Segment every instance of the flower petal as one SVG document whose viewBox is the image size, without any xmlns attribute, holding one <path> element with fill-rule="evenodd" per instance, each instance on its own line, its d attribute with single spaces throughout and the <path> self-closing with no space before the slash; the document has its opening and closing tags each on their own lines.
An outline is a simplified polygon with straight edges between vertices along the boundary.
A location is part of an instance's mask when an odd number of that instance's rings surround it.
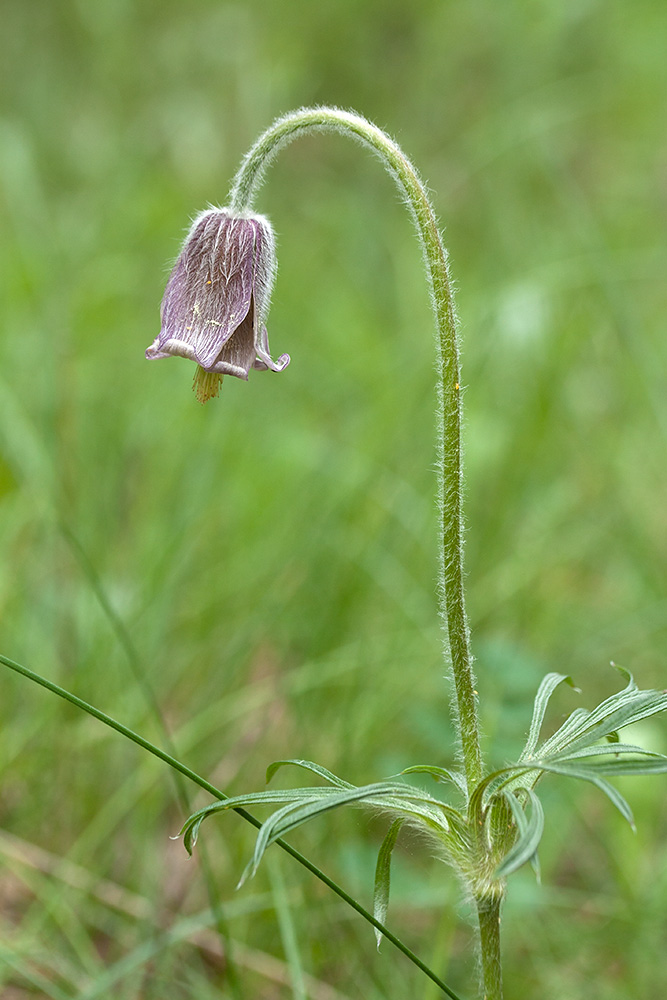
<svg viewBox="0 0 667 1000">
<path fill-rule="evenodd" d="M 162 304 L 162 327 L 156 348 L 163 351 L 167 342 L 175 340 L 191 345 L 194 359 L 204 368 L 211 369 L 224 345 L 248 315 L 251 304 L 254 261 L 255 228 L 250 220 L 230 218 L 219 210 L 205 212 L 195 222 L 169 279 Z"/>
<path fill-rule="evenodd" d="M 290 356 L 286 354 L 281 355 L 275 363 L 272 358 L 269 351 L 268 334 L 266 327 L 262 325 L 256 338 L 255 349 L 257 357 L 253 364 L 253 368 L 257 370 L 271 370 L 275 372 L 281 372 L 290 362 Z"/>
<path fill-rule="evenodd" d="M 229 374 L 247 380 L 249 371 L 252 366 L 255 354 L 253 339 L 253 312 L 252 307 L 246 318 L 224 345 L 220 353 L 208 370 L 224 374 Z"/>
</svg>

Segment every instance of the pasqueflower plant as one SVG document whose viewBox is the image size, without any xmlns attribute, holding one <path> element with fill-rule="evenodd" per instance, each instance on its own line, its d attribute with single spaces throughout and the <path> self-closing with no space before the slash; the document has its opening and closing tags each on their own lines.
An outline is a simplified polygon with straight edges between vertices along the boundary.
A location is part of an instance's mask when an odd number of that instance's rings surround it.
<svg viewBox="0 0 667 1000">
<path fill-rule="evenodd" d="M 160 333 L 145 355 L 150 359 L 179 356 L 195 363 L 195 390 L 202 403 L 216 395 L 224 373 L 246 379 L 251 369 L 280 371 L 290 362 L 286 353 L 272 361 L 265 324 L 276 267 L 274 235 L 267 219 L 255 213 L 254 204 L 267 165 L 284 145 L 302 134 L 330 130 L 353 138 L 372 151 L 393 177 L 416 226 L 434 315 L 437 379 L 438 489 L 440 574 L 438 596 L 443 632 L 443 656 L 453 680 L 452 716 L 459 746 L 458 766 L 407 762 L 401 773 L 359 787 L 335 775 L 321 764 L 299 759 L 276 760 L 267 770 L 267 782 L 285 765 L 304 769 L 320 783 L 290 790 L 268 789 L 229 798 L 170 756 L 100 712 L 4 657 L 2 661 L 85 709 L 158 756 L 212 794 L 218 800 L 190 816 L 181 830 L 187 850 L 193 852 L 203 821 L 222 811 L 235 810 L 259 828 L 255 848 L 240 882 L 253 875 L 270 845 L 277 842 L 367 918 L 375 927 L 378 945 L 383 934 L 455 1000 L 457 995 L 383 925 L 388 906 L 391 855 L 403 824 L 418 827 L 435 846 L 435 853 L 451 867 L 477 915 L 480 980 L 479 993 L 487 1000 L 501 1000 L 503 995 L 500 942 L 501 911 L 509 876 L 528 861 L 537 868 L 537 852 L 545 821 L 537 787 L 550 774 L 585 780 L 604 792 L 629 823 L 634 824 L 630 806 L 609 779 L 621 775 L 666 773 L 667 758 L 621 738 L 623 728 L 667 709 L 667 691 L 642 690 L 622 667 L 622 689 L 592 709 L 576 708 L 552 736 L 542 739 L 542 727 L 550 697 L 562 682 L 574 686 L 570 676 L 549 672 L 537 690 L 524 749 L 518 759 L 497 770 L 487 769 L 480 748 L 477 686 L 474 678 L 464 588 L 462 530 L 461 395 L 456 317 L 447 255 L 427 191 L 412 163 L 389 136 L 360 115 L 325 107 L 298 110 L 276 121 L 262 134 L 241 163 L 225 208 L 207 210 L 195 219 L 169 279 L 162 304 Z M 327 811 L 348 804 L 362 804 L 388 816 L 388 828 L 377 856 L 373 916 L 281 839 L 290 831 Z M 446 789 L 445 795 L 429 794 L 406 779 L 416 773 L 428 775 Z M 278 809 L 262 824 L 245 810 L 256 804 L 274 804 Z"/>
<path fill-rule="evenodd" d="M 438 390 L 440 550 L 441 554 L 440 610 L 446 638 L 444 651 L 454 679 L 454 708 L 462 766 L 457 770 L 430 763 L 408 766 L 399 774 L 360 788 L 338 777 L 318 763 L 295 759 L 275 762 L 267 770 L 267 782 L 284 765 L 296 766 L 317 775 L 324 784 L 291 790 L 267 790 L 239 796 L 203 808 L 189 818 L 182 830 L 188 852 L 193 850 L 202 822 L 214 813 L 266 802 L 280 806 L 260 828 L 253 855 L 240 881 L 255 872 L 268 846 L 306 821 L 340 805 L 364 803 L 392 819 L 378 855 L 375 882 L 375 916 L 383 921 L 388 906 L 390 857 L 402 823 L 416 826 L 436 844 L 438 854 L 454 869 L 464 891 L 475 903 L 479 924 L 482 990 L 485 1000 L 501 999 L 500 918 L 508 876 L 527 861 L 537 865 L 537 849 L 545 822 L 536 786 L 550 772 L 591 782 L 604 792 L 632 825 L 631 807 L 607 779 L 616 775 L 666 772 L 667 758 L 621 740 L 618 730 L 667 708 L 667 692 L 639 690 L 630 674 L 621 668 L 626 686 L 592 710 L 576 709 L 551 738 L 539 739 L 550 694 L 563 682 L 573 684 L 569 676 L 549 673 L 537 692 L 525 748 L 517 761 L 490 773 L 485 768 L 480 747 L 477 701 L 463 583 L 461 489 L 461 398 L 456 318 L 447 256 L 427 192 L 414 167 L 393 140 L 363 117 L 333 108 L 300 109 L 275 122 L 252 147 L 238 170 L 224 214 L 227 219 L 225 250 L 199 237 L 202 216 L 194 224 L 164 295 L 161 351 L 167 353 L 169 343 L 193 345 L 173 351 L 195 359 L 205 371 L 221 371 L 228 363 L 229 345 L 252 317 L 252 293 L 238 294 L 235 262 L 244 262 L 247 275 L 274 274 L 275 262 L 263 256 L 274 243 L 257 224 L 263 238 L 250 254 L 248 236 L 254 200 L 268 163 L 285 143 L 306 132 L 330 130 L 349 135 L 371 149 L 396 181 L 413 218 L 421 245 L 435 318 Z M 452 794 L 446 798 L 430 795 L 404 778 L 419 771 L 448 786 Z M 265 334 L 248 335 L 246 360 L 254 350 L 262 363 L 267 361 Z M 205 284 L 215 270 L 215 297 L 207 299 Z M 255 293 L 260 323 L 264 317 L 264 297 Z M 242 322 L 236 334 L 230 334 L 230 313 Z M 221 333 L 217 337 L 209 329 L 218 322 Z"/>
</svg>

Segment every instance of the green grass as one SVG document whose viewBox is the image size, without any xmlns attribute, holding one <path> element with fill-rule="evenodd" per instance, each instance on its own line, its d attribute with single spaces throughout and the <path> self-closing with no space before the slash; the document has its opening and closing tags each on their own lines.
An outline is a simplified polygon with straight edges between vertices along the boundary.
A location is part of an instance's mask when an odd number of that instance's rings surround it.
<svg viewBox="0 0 667 1000">
<path fill-rule="evenodd" d="M 157 741 L 163 740 L 85 569 L 87 559 L 129 634 L 184 761 L 232 794 L 261 786 L 266 763 L 287 756 L 313 758 L 357 784 L 416 762 L 451 763 L 453 743 L 436 620 L 432 328 L 416 242 L 391 184 L 358 148 L 330 136 L 296 143 L 273 167 L 258 203 L 278 232 L 280 269 L 269 326 L 273 353 L 292 353 L 288 372 L 225 382 L 221 398 L 201 408 L 190 391 L 191 365 L 144 362 L 168 268 L 188 219 L 209 202 L 223 202 L 238 160 L 262 127 L 290 107 L 323 102 L 356 108 L 397 136 L 430 184 L 451 252 L 462 324 L 466 427 L 469 598 L 485 733 L 499 762 L 519 751 L 540 677 L 550 669 L 572 673 L 589 707 L 616 685 L 608 660 L 630 667 L 642 687 L 665 687 L 666 437 L 664 46 L 667 9 L 659 0 L 617 3 L 365 0 L 361 3 L 149 3 L 4 0 L 0 96 L 0 649 Z M 0 994 L 12 1000 L 33 996 L 151 1000 L 241 996 L 322 998 L 435 997 L 434 988 L 386 944 L 377 956 L 371 929 L 285 857 L 233 893 L 252 846 L 253 830 L 232 815 L 202 830 L 233 941 L 235 978 L 221 958 L 199 862 L 170 840 L 183 819 L 167 768 L 20 678 L 3 674 L 0 704 Z M 511 883 L 504 930 L 507 996 L 582 998 L 653 997 L 664 985 L 667 808 L 660 779 L 623 785 L 639 822 L 636 838 L 597 793 L 546 782 L 542 888 L 525 872 Z M 471 996 L 472 940 L 448 872 L 407 837 L 396 851 L 389 924 L 455 988 Z M 382 823 L 354 810 L 297 832 L 292 842 L 368 906 Z M 552 721 L 579 702 L 570 689 L 554 698 Z M 658 719 L 643 742 L 667 751 L 667 731 Z"/>
</svg>

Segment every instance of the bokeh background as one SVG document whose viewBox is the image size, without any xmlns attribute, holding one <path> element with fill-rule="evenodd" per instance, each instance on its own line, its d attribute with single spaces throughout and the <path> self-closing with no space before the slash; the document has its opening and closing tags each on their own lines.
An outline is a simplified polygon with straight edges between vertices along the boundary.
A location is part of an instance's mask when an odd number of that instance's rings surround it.
<svg viewBox="0 0 667 1000">
<path fill-rule="evenodd" d="M 162 745 L 164 740 L 145 693 L 150 684 L 182 759 L 231 794 L 262 787 L 265 764 L 280 757 L 312 758 L 358 784 L 416 762 L 451 764 L 454 750 L 436 614 L 432 325 L 416 242 L 397 192 L 371 156 L 336 135 L 305 138 L 280 154 L 258 201 L 279 234 L 279 274 L 269 326 L 273 351 L 294 358 L 286 373 L 225 381 L 221 398 L 201 408 L 190 390 L 193 367 L 179 359 L 147 364 L 142 353 L 156 335 L 162 286 L 190 218 L 210 202 L 222 204 L 241 155 L 275 116 L 300 105 L 331 103 L 361 111 L 396 137 L 427 179 L 445 231 L 458 291 L 465 382 L 469 601 L 485 732 L 493 761 L 511 759 L 521 747 L 539 679 L 550 669 L 571 673 L 583 692 L 558 692 L 547 724 L 617 688 L 610 659 L 632 668 L 642 687 L 665 687 L 667 516 L 667 284 L 666 5 L 660 0 L 411 0 L 216 2 L 212 0 L 3 0 L 0 81 L 0 610 L 2 652 L 55 680 Z M 234 814 L 210 822 L 202 837 L 233 946 L 224 958 L 209 907 L 201 855 L 189 862 L 175 835 L 183 818 L 168 768 L 79 711 L 4 669 L 0 681 L 0 994 L 8 1000 L 114 997 L 118 1000 L 243 997 L 331 1000 L 438 996 L 437 990 L 386 943 L 378 956 L 369 926 L 276 848 L 252 883 L 233 891 L 253 844 L 253 830 Z M 622 783 L 638 818 L 636 836 L 597 791 L 546 780 L 542 887 L 526 869 L 513 878 L 505 914 L 507 996 L 589 998 L 593 981 L 596 1000 L 660 996 L 667 973 L 667 797 L 663 780 L 645 778 Z M 448 871 L 408 835 L 396 849 L 389 923 L 460 993 L 472 996 L 474 975 L 469 917 Z M 370 906 L 375 854 L 387 824 L 353 809 L 298 830 L 291 841 Z M 667 720 L 656 719 L 634 736 L 667 751 Z"/>
</svg>

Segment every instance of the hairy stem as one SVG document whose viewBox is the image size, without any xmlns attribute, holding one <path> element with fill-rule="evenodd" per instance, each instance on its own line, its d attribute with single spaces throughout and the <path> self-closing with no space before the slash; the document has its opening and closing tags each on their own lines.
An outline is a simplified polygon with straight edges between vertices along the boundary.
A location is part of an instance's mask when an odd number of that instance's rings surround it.
<svg viewBox="0 0 667 1000">
<path fill-rule="evenodd" d="M 257 141 L 247 154 L 235 178 L 230 195 L 230 208 L 238 213 L 250 210 L 268 164 L 281 147 L 307 131 L 336 131 L 355 138 L 377 154 L 398 185 L 411 212 L 422 247 L 437 329 L 439 488 L 441 550 L 440 613 L 446 624 L 456 695 L 455 711 L 459 722 L 462 753 L 469 792 L 479 782 L 482 772 L 477 707 L 463 585 L 461 421 L 461 399 L 456 319 L 446 251 L 439 232 L 434 212 L 424 186 L 412 164 L 393 140 L 377 127 L 362 117 L 339 109 L 325 107 L 299 110 L 276 121 Z"/>
<path fill-rule="evenodd" d="M 477 900 L 477 908 L 479 924 L 482 967 L 483 996 L 484 1000 L 502 1000 L 502 978 L 500 944 L 500 913 L 502 898 L 499 894 L 486 898 Z"/>
</svg>

